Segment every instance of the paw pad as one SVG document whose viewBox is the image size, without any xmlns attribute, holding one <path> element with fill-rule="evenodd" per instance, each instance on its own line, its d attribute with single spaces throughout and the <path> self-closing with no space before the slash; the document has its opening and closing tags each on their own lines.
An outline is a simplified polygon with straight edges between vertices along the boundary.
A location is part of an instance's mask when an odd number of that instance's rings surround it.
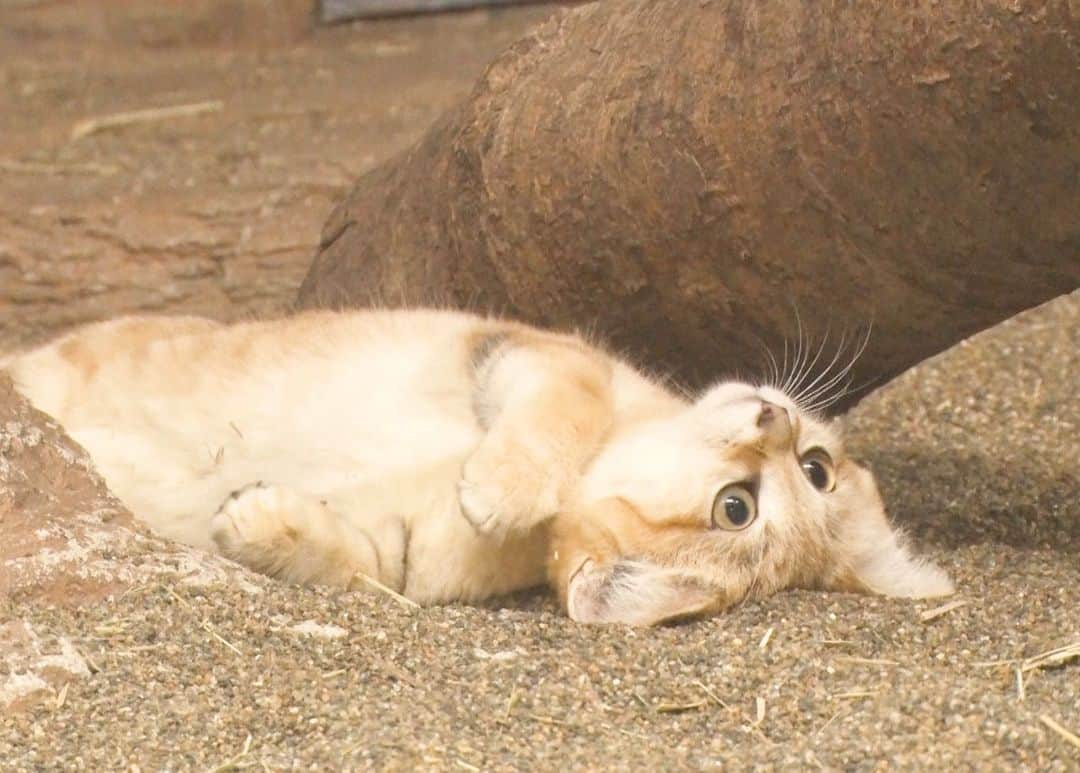
<svg viewBox="0 0 1080 773">
<path fill-rule="evenodd" d="M 211 521 L 211 535 L 214 541 L 223 552 L 233 552 L 242 544 L 265 542 L 281 534 L 284 526 L 281 518 L 282 496 L 280 489 L 260 481 L 232 492 L 225 500 Z"/>
</svg>

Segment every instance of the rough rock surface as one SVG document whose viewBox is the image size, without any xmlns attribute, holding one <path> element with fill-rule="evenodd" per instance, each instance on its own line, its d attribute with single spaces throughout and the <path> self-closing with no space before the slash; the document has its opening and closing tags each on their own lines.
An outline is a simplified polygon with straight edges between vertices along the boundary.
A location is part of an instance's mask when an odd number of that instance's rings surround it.
<svg viewBox="0 0 1080 773">
<path fill-rule="evenodd" d="M 437 121 L 419 143 L 363 176 L 326 222 L 318 255 L 298 294 L 302 307 L 440 304 L 497 311 L 541 325 L 595 330 L 619 349 L 697 389 L 732 370 L 760 372 L 762 342 L 775 349 L 799 327 L 838 337 L 874 323 L 874 343 L 851 371 L 854 385 L 878 384 L 984 328 L 1080 286 L 1080 77 L 1080 41 L 1075 4 L 1062 0 L 844 4 L 783 0 L 630 0 L 584 4 L 537 27 L 491 63 L 467 99 Z M 855 390 L 837 406 L 866 394 Z"/>
</svg>

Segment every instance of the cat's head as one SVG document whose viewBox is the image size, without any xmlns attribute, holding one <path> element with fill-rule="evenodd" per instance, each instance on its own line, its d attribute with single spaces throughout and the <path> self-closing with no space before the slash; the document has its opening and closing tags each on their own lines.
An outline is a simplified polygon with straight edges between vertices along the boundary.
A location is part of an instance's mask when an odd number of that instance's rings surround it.
<svg viewBox="0 0 1080 773">
<path fill-rule="evenodd" d="M 901 535 L 890 526 L 872 474 L 846 456 L 837 426 L 801 409 L 782 391 L 739 383 L 721 383 L 684 411 L 666 419 L 643 423 L 611 439 L 584 474 L 574 505 L 554 522 L 550 575 L 572 618 L 585 622 L 618 622 L 641 625 L 720 610 L 746 599 L 762 597 L 785 588 L 822 588 L 921 598 L 952 593 L 952 585 L 942 570 L 911 555 Z"/>
</svg>

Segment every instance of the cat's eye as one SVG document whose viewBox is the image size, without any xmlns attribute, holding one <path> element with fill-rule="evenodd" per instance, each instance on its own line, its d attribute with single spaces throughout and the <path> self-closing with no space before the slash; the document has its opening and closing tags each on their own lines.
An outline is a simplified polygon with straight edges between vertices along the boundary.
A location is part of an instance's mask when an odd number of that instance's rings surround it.
<svg viewBox="0 0 1080 773">
<path fill-rule="evenodd" d="M 729 530 L 740 530 L 747 527 L 757 516 L 756 501 L 751 491 L 744 484 L 732 484 L 721 489 L 713 500 L 711 519 L 714 527 Z"/>
<path fill-rule="evenodd" d="M 824 492 L 832 491 L 836 485 L 835 472 L 833 460 L 827 452 L 820 448 L 814 448 L 803 454 L 800 459 L 800 465 L 806 477 L 815 488 Z"/>
</svg>

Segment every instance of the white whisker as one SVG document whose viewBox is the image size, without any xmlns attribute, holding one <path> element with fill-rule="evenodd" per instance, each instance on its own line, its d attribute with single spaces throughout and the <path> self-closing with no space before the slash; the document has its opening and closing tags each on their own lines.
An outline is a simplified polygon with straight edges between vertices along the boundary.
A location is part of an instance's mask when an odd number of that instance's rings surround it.
<svg viewBox="0 0 1080 773">
<path fill-rule="evenodd" d="M 832 405 L 849 393 L 852 380 L 848 379 L 840 388 L 832 394 L 823 397 L 815 402 L 805 406 L 804 410 L 811 413 L 820 412 Z"/>
<path fill-rule="evenodd" d="M 783 339 L 783 364 L 780 378 L 775 386 L 781 391 L 784 391 L 783 386 L 787 379 L 788 375 L 788 340 L 786 336 Z"/>
<path fill-rule="evenodd" d="M 842 332 L 837 350 L 828 364 L 822 371 L 820 375 L 816 378 L 801 391 L 798 396 L 792 398 L 796 404 L 801 405 L 807 402 L 812 402 L 814 396 L 818 394 L 825 385 L 820 385 L 821 380 L 827 378 L 845 350 L 846 346 L 846 332 Z"/>
<path fill-rule="evenodd" d="M 826 378 L 823 383 L 818 384 L 811 390 L 807 390 L 801 396 L 803 401 L 809 404 L 814 402 L 820 397 L 825 394 L 843 380 L 845 373 L 844 366 L 837 371 L 833 371 L 834 366 L 844 354 L 847 348 L 847 343 L 846 339 L 842 337 L 840 346 L 829 365 L 823 374 Z"/>
<path fill-rule="evenodd" d="M 801 378 L 801 372 L 803 364 L 804 349 L 803 342 L 803 330 L 801 322 L 801 318 L 796 304 L 794 311 L 797 327 L 791 373 L 784 383 L 780 390 L 789 395 L 793 390 L 796 384 Z"/>
<path fill-rule="evenodd" d="M 868 326 L 867 333 L 862 342 L 855 351 L 852 358 L 845 367 L 838 372 L 824 384 L 817 388 L 811 394 L 804 396 L 809 404 L 813 404 L 843 380 L 850 372 L 865 351 L 868 345 L 871 331 Z"/>
<path fill-rule="evenodd" d="M 805 332 L 801 323 L 801 317 L 796 306 L 795 310 L 797 326 L 797 333 L 799 357 L 795 371 L 795 377 L 789 389 L 794 391 L 803 378 L 806 361 L 808 357 L 809 348 L 808 341 L 804 335 Z"/>
<path fill-rule="evenodd" d="M 827 327 L 821 343 L 812 360 L 805 369 L 805 377 L 811 376 L 827 344 L 830 332 L 830 329 Z M 810 388 L 820 377 L 807 386 L 803 386 L 799 383 L 793 390 L 794 394 L 790 397 L 796 404 L 800 404 L 800 399 L 802 392 Z"/>
<path fill-rule="evenodd" d="M 775 357 L 766 343 L 761 337 L 754 335 L 754 339 L 761 348 L 767 360 L 763 363 L 765 371 L 762 377 L 758 381 L 758 386 L 774 386 L 779 376 L 779 367 Z"/>
<path fill-rule="evenodd" d="M 880 376 L 875 376 L 861 382 L 858 386 L 852 387 L 853 379 L 849 379 L 841 393 L 834 398 L 829 400 L 823 407 L 828 407 L 836 402 L 843 397 L 852 394 L 856 394 L 867 389 L 882 380 Z"/>
</svg>

